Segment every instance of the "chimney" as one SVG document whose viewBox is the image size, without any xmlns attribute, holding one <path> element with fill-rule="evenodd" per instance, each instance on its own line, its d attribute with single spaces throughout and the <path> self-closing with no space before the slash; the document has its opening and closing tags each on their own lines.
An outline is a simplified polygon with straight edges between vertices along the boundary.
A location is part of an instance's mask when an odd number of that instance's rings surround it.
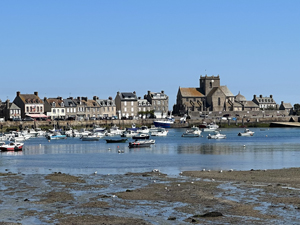
<svg viewBox="0 0 300 225">
<path fill-rule="evenodd" d="M 118 91 L 117 94 L 118 95 L 121 93 Z"/>
<path fill-rule="evenodd" d="M 9 107 L 9 104 L 10 100 L 8 98 L 6 101 L 6 109 L 10 108 Z"/>
<path fill-rule="evenodd" d="M 17 94 L 17 96 L 20 96 L 20 91 L 18 91 Z"/>
<path fill-rule="evenodd" d="M 112 97 L 111 96 L 107 99 L 112 100 Z"/>
<path fill-rule="evenodd" d="M 253 98 L 256 99 L 256 95 L 255 94 Z"/>
<path fill-rule="evenodd" d="M 148 96 L 150 96 L 151 92 L 149 90 L 148 92 Z"/>
<path fill-rule="evenodd" d="M 141 100 L 141 97 L 138 97 L 139 100 Z"/>
<path fill-rule="evenodd" d="M 97 100 L 97 96 L 93 96 L 93 100 L 96 101 Z"/>
<path fill-rule="evenodd" d="M 281 101 L 282 106 L 284 103 L 284 101 Z"/>
<path fill-rule="evenodd" d="M 34 95 L 38 96 L 38 92 L 34 92 Z"/>
<path fill-rule="evenodd" d="M 133 94 L 136 95 L 136 93 L 137 92 L 133 91 Z"/>
<path fill-rule="evenodd" d="M 73 97 L 68 97 L 70 98 L 66 98 L 72 100 L 73 100 Z"/>
<path fill-rule="evenodd" d="M 63 100 L 63 98 L 62 97 L 58 97 L 59 100 Z"/>
<path fill-rule="evenodd" d="M 47 100 L 47 97 L 44 97 L 44 102 L 48 101 Z"/>
<path fill-rule="evenodd" d="M 162 89 L 161 93 L 164 94 L 164 91 Z"/>
<path fill-rule="evenodd" d="M 77 101 L 78 99 L 80 102 L 81 98 L 82 97 L 77 97 Z"/>
<path fill-rule="evenodd" d="M 273 98 L 273 95 L 270 95 L 270 98 Z"/>
<path fill-rule="evenodd" d="M 262 95 L 260 95 L 260 98 L 262 98 Z"/>
</svg>

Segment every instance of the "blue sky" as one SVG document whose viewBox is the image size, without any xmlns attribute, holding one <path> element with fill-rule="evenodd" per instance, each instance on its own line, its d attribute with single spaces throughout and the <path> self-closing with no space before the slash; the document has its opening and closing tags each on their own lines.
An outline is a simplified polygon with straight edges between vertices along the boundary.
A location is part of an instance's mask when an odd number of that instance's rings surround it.
<svg viewBox="0 0 300 225">
<path fill-rule="evenodd" d="M 174 0 L 130 1 L 92 1 L 57 1 L 0 1 L 0 66 L 1 80 L 0 97 L 2 101 L 8 98 L 12 101 L 16 95 L 16 91 L 23 93 L 31 93 L 38 91 L 40 97 L 69 97 L 86 96 L 90 98 L 95 95 L 101 98 L 115 97 L 117 92 L 129 92 L 136 91 L 137 95 L 142 97 L 148 90 L 156 92 L 163 90 L 170 97 L 170 110 L 176 100 L 178 87 L 198 87 L 200 75 L 220 75 L 222 85 L 226 85 L 235 96 L 240 91 L 248 100 L 252 100 L 254 94 L 266 96 L 272 94 L 276 102 L 300 103 L 298 95 L 300 68 L 300 0 L 253 0 L 249 1 L 241 0 L 200 0 L 178 1 Z"/>
</svg>

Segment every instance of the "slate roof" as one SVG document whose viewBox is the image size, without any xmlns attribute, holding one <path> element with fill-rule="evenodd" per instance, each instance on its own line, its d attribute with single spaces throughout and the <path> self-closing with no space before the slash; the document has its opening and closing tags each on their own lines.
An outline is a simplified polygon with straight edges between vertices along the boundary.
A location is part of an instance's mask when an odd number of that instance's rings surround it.
<svg viewBox="0 0 300 225">
<path fill-rule="evenodd" d="M 39 97 L 34 94 L 20 94 L 20 96 L 19 96 L 24 103 L 38 103 L 43 104 L 43 102 Z"/>
<path fill-rule="evenodd" d="M 179 89 L 181 93 L 182 97 L 203 97 L 205 96 L 201 93 L 199 88 L 179 88 Z"/>
<path fill-rule="evenodd" d="M 122 92 L 121 94 L 120 92 L 120 97 L 122 101 L 132 101 L 137 100 L 137 98 L 136 94 L 135 94 L 131 92 Z"/>
<path fill-rule="evenodd" d="M 227 86 L 220 86 L 220 88 L 224 93 L 226 96 L 227 97 L 233 97 L 234 96 L 230 90 L 229 90 Z"/>
<path fill-rule="evenodd" d="M 98 99 L 97 101 L 100 106 L 115 106 L 115 101 L 114 100 L 106 99 Z"/>
<path fill-rule="evenodd" d="M 65 107 L 76 107 L 77 105 L 75 101 L 71 99 L 65 99 L 63 100 Z"/>
<path fill-rule="evenodd" d="M 258 106 L 255 102 L 251 101 L 245 101 L 247 102 L 243 105 L 247 108 L 259 108 L 259 104 Z"/>
<path fill-rule="evenodd" d="M 45 102 L 49 102 L 48 103 L 52 108 L 52 106 L 56 108 L 63 107 L 65 106 L 62 106 L 63 100 L 56 98 L 49 98 L 45 100 L 47 101 Z M 53 106 L 53 103 L 55 103 L 55 106 Z"/>
</svg>

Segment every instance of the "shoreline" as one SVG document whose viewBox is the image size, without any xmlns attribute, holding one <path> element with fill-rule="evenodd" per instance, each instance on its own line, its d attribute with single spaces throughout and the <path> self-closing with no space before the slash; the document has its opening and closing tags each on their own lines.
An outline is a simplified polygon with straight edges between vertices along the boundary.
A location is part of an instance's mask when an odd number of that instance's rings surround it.
<svg viewBox="0 0 300 225">
<path fill-rule="evenodd" d="M 274 170 L 226 171 L 184 171 L 173 178 L 156 170 L 142 173 L 108 174 L 70 175 L 58 172 L 49 174 L 14 174 L 10 172 L 0 173 L 1 189 L 1 207 L 0 224 L 106 224 L 222 224 L 226 223 L 235 224 L 297 224 L 300 218 L 300 168 L 285 168 Z"/>
</svg>

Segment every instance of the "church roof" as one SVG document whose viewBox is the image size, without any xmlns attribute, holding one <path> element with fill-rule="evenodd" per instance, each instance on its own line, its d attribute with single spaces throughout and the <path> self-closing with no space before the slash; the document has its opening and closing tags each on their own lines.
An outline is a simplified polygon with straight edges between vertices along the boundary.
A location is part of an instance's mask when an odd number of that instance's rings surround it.
<svg viewBox="0 0 300 225">
<path fill-rule="evenodd" d="M 199 88 L 180 88 L 180 90 L 182 97 L 203 97 L 204 95 L 200 92 Z"/>
</svg>

